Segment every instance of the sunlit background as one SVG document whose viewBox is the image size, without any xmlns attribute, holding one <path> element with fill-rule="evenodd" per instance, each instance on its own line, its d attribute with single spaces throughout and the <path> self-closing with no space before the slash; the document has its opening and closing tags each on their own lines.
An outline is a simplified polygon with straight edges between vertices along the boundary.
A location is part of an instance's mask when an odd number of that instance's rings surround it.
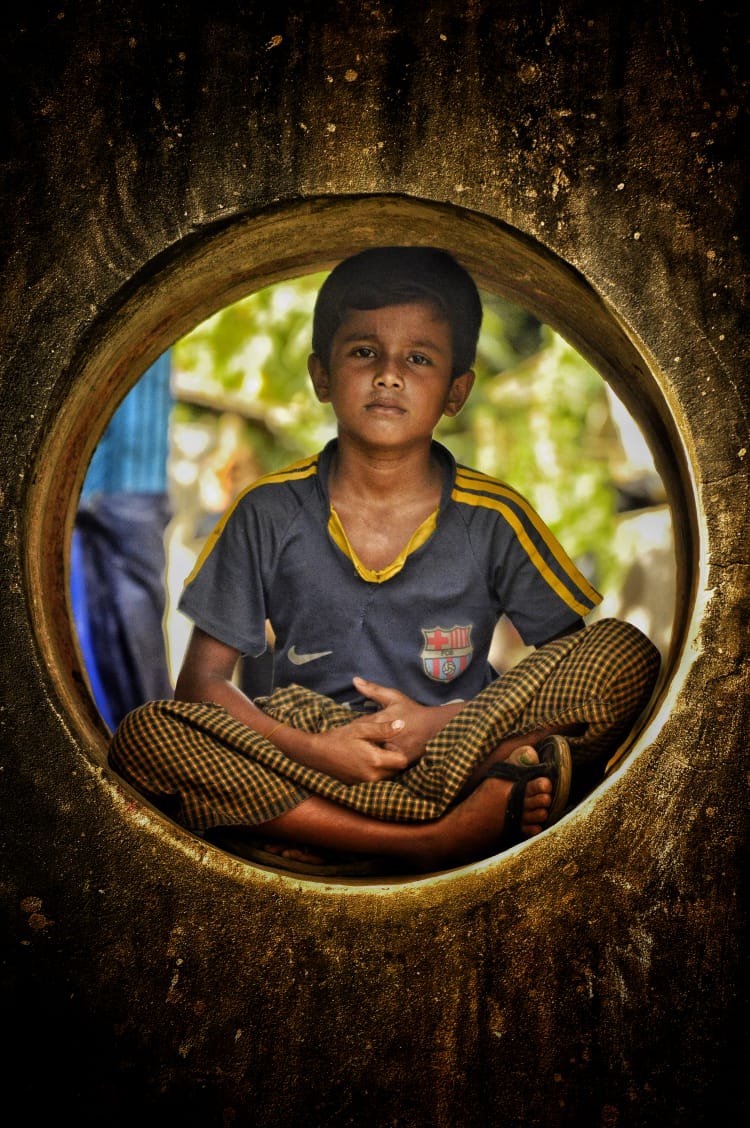
<svg viewBox="0 0 750 1128">
<path fill-rule="evenodd" d="M 82 491 L 72 548 L 71 591 L 76 628 L 97 706 L 111 728 L 129 709 L 151 698 L 170 696 L 192 625 L 175 610 L 180 591 L 209 532 L 237 493 L 261 475 L 320 449 L 336 432 L 331 410 L 315 400 L 307 374 L 313 306 L 323 273 L 270 286 L 215 314 L 181 340 L 148 370 L 116 412 L 95 453 Z M 593 616 L 614 615 L 635 622 L 666 654 L 674 617 L 675 571 L 671 519 L 664 488 L 638 426 L 602 378 L 564 340 L 525 311 L 489 293 L 481 293 L 485 312 L 476 365 L 477 381 L 470 400 L 458 417 L 444 420 L 437 434 L 458 460 L 511 483 L 531 502 L 605 600 Z M 516 662 L 527 650 L 505 619 L 497 629 L 491 660 L 499 672 Z M 270 658 L 246 662 L 240 676 L 245 691 L 258 694 L 269 688 Z"/>
</svg>

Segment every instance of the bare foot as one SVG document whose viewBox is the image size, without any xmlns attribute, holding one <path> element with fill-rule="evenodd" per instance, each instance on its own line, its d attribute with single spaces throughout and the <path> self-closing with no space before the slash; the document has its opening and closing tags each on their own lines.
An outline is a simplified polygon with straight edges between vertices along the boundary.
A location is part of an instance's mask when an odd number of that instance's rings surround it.
<svg viewBox="0 0 750 1128">
<path fill-rule="evenodd" d="M 538 763 L 538 758 L 533 747 L 551 734 L 551 730 L 547 728 L 535 730 L 523 736 L 514 736 L 501 741 L 482 763 L 476 767 L 461 791 L 459 798 L 465 798 L 485 779 L 492 766 L 501 762 L 517 763 L 527 765 Z M 565 732 L 577 729 L 582 726 L 570 725 L 561 727 L 555 731 Z"/>
<path fill-rule="evenodd" d="M 321 856 L 316 854 L 307 847 L 300 844 L 286 844 L 282 842 L 276 841 L 262 843 L 262 849 L 269 853 L 292 860 L 299 861 L 304 863 L 317 865 L 324 864 L 325 859 Z"/>
<path fill-rule="evenodd" d="M 553 783 L 545 777 L 541 777 L 527 785 L 521 822 L 521 829 L 523 834 L 528 837 L 541 833 L 548 818 L 548 812 L 553 800 Z M 539 756 L 534 747 L 527 745 L 514 750 L 507 758 L 507 762 L 514 763 L 524 766 L 530 766 L 539 763 Z"/>
<path fill-rule="evenodd" d="M 426 825 L 420 841 L 415 835 L 415 853 L 408 859 L 420 867 L 426 869 L 460 864 L 489 856 L 501 848 L 506 811 L 513 782 L 492 777 L 484 780 L 467 798 L 441 819 Z M 553 790 L 552 782 L 544 776 L 529 782 L 526 787 L 521 820 L 521 834 L 526 837 L 533 837 L 544 830 L 552 800 Z M 528 766 L 538 763 L 538 755 L 531 746 L 521 746 L 507 758 L 512 762 Z"/>
</svg>

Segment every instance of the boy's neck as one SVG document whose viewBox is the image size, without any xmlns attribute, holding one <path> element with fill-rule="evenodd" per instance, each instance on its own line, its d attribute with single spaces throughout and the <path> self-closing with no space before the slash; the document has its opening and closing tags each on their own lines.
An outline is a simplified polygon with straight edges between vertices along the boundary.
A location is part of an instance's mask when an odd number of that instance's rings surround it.
<svg viewBox="0 0 750 1128">
<path fill-rule="evenodd" d="M 398 451 L 386 451 L 362 447 L 348 440 L 346 436 L 339 436 L 337 449 L 332 463 L 329 481 L 329 491 L 333 502 L 358 499 L 364 502 L 387 502 L 398 496 L 401 501 L 437 496 L 438 501 L 442 488 L 442 472 L 432 453 L 432 442 Z"/>
</svg>

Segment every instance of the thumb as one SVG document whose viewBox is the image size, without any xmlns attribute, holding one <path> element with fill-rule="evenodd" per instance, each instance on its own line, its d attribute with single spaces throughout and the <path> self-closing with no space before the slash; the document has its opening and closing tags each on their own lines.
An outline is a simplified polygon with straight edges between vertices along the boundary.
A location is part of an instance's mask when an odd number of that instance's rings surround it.
<svg viewBox="0 0 750 1128">
<path fill-rule="evenodd" d="M 375 683 L 359 677 L 353 677 L 353 683 L 362 695 L 370 699 L 375 701 L 382 706 L 386 706 L 400 702 L 403 696 L 398 690 Z"/>
</svg>

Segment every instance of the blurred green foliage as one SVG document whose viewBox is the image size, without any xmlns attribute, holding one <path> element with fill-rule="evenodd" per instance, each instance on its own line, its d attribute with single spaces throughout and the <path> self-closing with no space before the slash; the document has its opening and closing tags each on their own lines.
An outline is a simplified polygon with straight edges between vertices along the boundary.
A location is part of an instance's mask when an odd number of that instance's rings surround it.
<svg viewBox="0 0 750 1128">
<path fill-rule="evenodd" d="M 319 404 L 312 391 L 307 370 L 314 302 L 326 273 L 318 273 L 265 288 L 213 315 L 175 345 L 173 355 L 179 396 L 182 372 L 199 382 L 202 403 L 213 400 L 217 407 L 236 409 L 247 418 L 248 435 L 263 472 L 270 472 L 321 447 L 336 431 L 329 408 Z"/>
<path fill-rule="evenodd" d="M 492 294 L 483 293 L 484 317 L 476 364 L 477 381 L 470 400 L 458 418 L 445 420 L 436 433 L 461 462 L 505 480 L 529 499 L 594 584 L 605 587 L 619 582 L 619 569 L 612 550 L 615 529 L 616 499 L 609 461 L 614 443 L 604 384 L 600 376 L 559 336 L 528 313 Z M 306 375 L 315 295 L 325 275 L 317 274 L 270 286 L 215 314 L 174 346 L 178 397 L 183 382 L 200 389 L 199 402 L 239 411 L 247 420 L 247 437 L 264 473 L 319 449 L 336 431 L 330 408 L 317 403 Z M 193 409 L 178 404 L 179 417 L 185 419 Z"/>
</svg>

